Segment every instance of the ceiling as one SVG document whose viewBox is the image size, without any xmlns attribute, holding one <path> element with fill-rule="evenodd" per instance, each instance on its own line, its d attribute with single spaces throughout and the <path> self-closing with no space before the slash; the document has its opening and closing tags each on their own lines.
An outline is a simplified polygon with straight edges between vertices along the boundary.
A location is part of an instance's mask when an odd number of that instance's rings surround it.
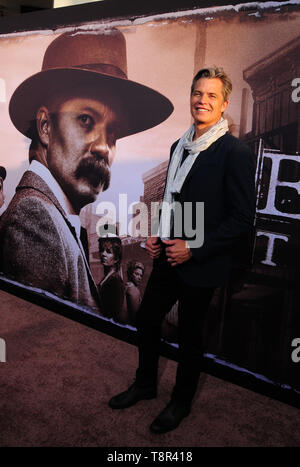
<svg viewBox="0 0 300 467">
<path fill-rule="evenodd" d="M 41 10 L 56 8 L 87 3 L 91 3 L 103 0 L 0 0 L 0 16 L 5 16 L 19 14 Z"/>
</svg>

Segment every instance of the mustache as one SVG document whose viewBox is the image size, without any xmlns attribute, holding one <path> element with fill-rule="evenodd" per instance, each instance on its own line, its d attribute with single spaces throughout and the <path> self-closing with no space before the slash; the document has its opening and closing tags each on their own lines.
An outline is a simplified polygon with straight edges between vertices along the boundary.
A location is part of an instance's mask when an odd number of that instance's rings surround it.
<svg viewBox="0 0 300 467">
<path fill-rule="evenodd" d="M 75 176 L 77 179 L 84 178 L 88 180 L 95 189 L 101 184 L 102 186 L 102 191 L 107 190 L 110 184 L 110 178 L 111 174 L 109 165 L 104 158 L 98 158 L 93 156 L 89 156 L 81 160 L 78 165 L 75 172 Z"/>
</svg>

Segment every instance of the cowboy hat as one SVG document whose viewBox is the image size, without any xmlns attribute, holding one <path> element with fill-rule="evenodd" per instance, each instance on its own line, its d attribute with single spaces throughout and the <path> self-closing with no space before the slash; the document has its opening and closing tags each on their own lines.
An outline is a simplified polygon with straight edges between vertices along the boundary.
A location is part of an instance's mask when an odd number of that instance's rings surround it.
<svg viewBox="0 0 300 467">
<path fill-rule="evenodd" d="M 119 30 L 111 29 L 107 31 L 93 31 L 89 32 L 81 30 L 64 33 L 56 38 L 48 47 L 45 53 L 41 71 L 31 76 L 20 84 L 12 95 L 9 106 L 10 118 L 17 129 L 26 136 L 32 137 L 31 129 L 34 121 L 37 109 L 56 93 L 78 89 L 91 90 L 95 94 L 99 93 L 99 98 L 110 95 L 117 99 L 122 105 L 122 115 L 126 115 L 126 126 L 120 130 L 119 138 L 143 131 L 157 125 L 166 119 L 173 112 L 173 105 L 167 98 L 158 92 L 146 86 L 128 79 L 125 38 Z"/>
</svg>

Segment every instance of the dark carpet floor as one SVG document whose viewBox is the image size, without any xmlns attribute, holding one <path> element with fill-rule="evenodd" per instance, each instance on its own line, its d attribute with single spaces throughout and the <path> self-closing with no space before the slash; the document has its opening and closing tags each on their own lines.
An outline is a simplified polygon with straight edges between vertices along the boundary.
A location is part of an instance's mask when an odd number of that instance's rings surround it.
<svg viewBox="0 0 300 467">
<path fill-rule="evenodd" d="M 106 403 L 111 396 L 127 387 L 133 380 L 135 372 L 137 353 L 136 347 L 15 297 L 0 290 L 0 337 L 6 341 L 6 362 L 0 362 L 0 447 L 41 447 L 52 446 L 79 447 L 83 446 L 118 447 L 219 447 L 300 446 L 300 413 L 299 409 L 206 374 L 202 375 L 197 395 L 191 415 L 185 419 L 177 430 L 163 435 L 150 434 L 149 427 L 151 422 L 168 401 L 175 374 L 176 362 L 161 358 L 159 393 L 157 399 L 139 402 L 135 407 L 121 411 L 113 411 Z"/>
</svg>

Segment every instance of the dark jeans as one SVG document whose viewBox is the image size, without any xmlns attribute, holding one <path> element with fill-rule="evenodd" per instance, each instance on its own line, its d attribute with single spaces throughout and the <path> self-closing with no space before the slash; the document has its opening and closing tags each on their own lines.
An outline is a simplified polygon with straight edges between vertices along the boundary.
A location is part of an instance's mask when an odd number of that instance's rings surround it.
<svg viewBox="0 0 300 467">
<path fill-rule="evenodd" d="M 157 260 L 149 279 L 137 317 L 137 328 L 139 355 L 139 364 L 136 374 L 136 385 L 141 386 L 156 386 L 157 382 L 158 365 L 160 350 L 160 327 L 165 316 L 178 299 L 178 333 L 179 355 L 176 378 L 176 383 L 173 390 L 172 399 L 183 405 L 190 406 L 196 390 L 202 366 L 203 352 L 203 346 L 201 337 L 203 320 L 208 309 L 215 288 L 198 287 L 190 286 L 179 279 L 174 268 L 169 265 L 165 260 Z"/>
</svg>

